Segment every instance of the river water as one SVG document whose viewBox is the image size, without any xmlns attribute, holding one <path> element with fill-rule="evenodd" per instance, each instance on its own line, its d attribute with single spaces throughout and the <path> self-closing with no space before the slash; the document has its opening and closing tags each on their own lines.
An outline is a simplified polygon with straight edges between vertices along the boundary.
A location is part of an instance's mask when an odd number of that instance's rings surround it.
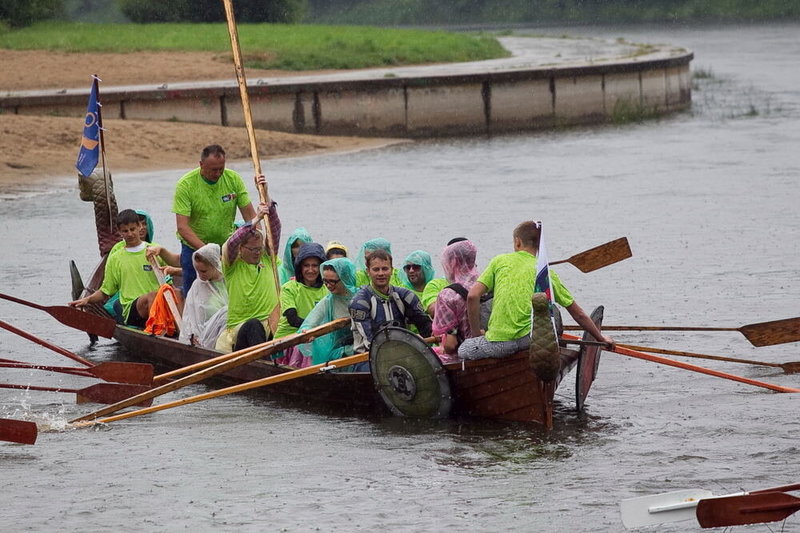
<svg viewBox="0 0 800 533">
<path fill-rule="evenodd" d="M 536 426 L 469 420 L 430 422 L 349 416 L 296 406 L 261 396 L 230 396 L 120 422 L 95 430 L 57 430 L 64 421 L 88 410 L 63 394 L 0 390 L 0 416 L 37 420 L 44 428 L 35 447 L 0 443 L 0 484 L 4 505 L 3 531 L 510 531 L 622 531 L 618 506 L 620 499 L 686 488 L 707 488 L 718 494 L 798 482 L 798 397 L 606 353 L 583 415 L 575 416 L 572 374 L 559 389 L 556 428 L 549 433 Z M 368 152 L 267 162 L 266 169 L 287 233 L 302 224 L 321 242 L 337 237 L 354 251 L 364 239 L 382 235 L 393 242 L 396 257 L 419 247 L 437 253 L 452 236 L 466 235 L 478 244 L 480 266 L 511 247 L 511 230 L 521 219 L 543 219 L 550 257 L 555 260 L 621 236 L 629 237 L 635 257 L 587 275 L 566 264 L 557 269 L 584 308 L 606 305 L 606 324 L 713 326 L 730 327 L 800 315 L 798 182 L 800 175 L 800 45 L 799 26 L 560 28 L 537 33 L 586 35 L 680 45 L 695 51 L 694 69 L 706 75 L 695 83 L 693 110 L 646 123 L 480 138 L 409 143 Z M 78 200 L 73 179 L 0 188 L 0 227 L 6 244 L 0 281 L 4 292 L 45 304 L 65 303 L 69 295 L 67 260 L 74 257 L 85 276 L 98 259 L 90 207 Z M 754 349 L 738 332 L 717 333 L 618 333 L 623 342 L 777 362 L 800 360 L 796 344 Z M 115 176 L 120 206 L 147 207 L 155 216 L 157 241 L 175 247 L 170 200 L 177 173 L 155 172 Z M 100 361 L 126 357 L 110 340 L 90 348 L 85 335 L 68 330 L 40 312 L 0 301 L 1 318 L 57 344 Z M 71 364 L 15 336 L 2 332 L 3 357 L 50 364 Z M 785 386 L 800 387 L 800 379 L 776 369 L 706 361 L 708 367 Z M 3 369 L 3 382 L 88 386 L 78 378 Z M 696 523 L 684 522 L 657 527 L 658 531 L 698 530 Z M 782 531 L 800 531 L 799 517 L 787 520 Z M 205 391 L 199 384 L 166 399 Z M 770 531 L 763 524 L 747 530 Z"/>
</svg>

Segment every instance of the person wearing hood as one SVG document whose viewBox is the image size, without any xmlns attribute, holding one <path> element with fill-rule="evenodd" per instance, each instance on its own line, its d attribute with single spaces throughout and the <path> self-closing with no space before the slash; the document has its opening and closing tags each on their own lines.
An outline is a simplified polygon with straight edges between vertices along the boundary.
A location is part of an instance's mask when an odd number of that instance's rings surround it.
<svg viewBox="0 0 800 533">
<path fill-rule="evenodd" d="M 370 284 L 370 279 L 367 273 L 367 265 L 370 255 L 377 250 L 384 250 L 390 257 L 392 254 L 391 247 L 391 243 L 387 240 L 383 238 L 376 238 L 367 241 L 362 244 L 355 261 L 356 269 L 356 286 L 361 287 Z M 403 286 L 398 269 L 393 268 L 390 279 L 390 284 L 396 286 Z"/>
<path fill-rule="evenodd" d="M 213 327 L 209 328 L 215 315 L 222 309 L 225 317 L 227 316 L 228 295 L 222 273 L 221 250 L 219 244 L 211 243 L 203 246 L 193 253 L 193 261 L 197 277 L 190 289 L 185 301 L 182 319 L 182 328 L 180 332 L 179 341 L 213 349 L 217 339 L 225 324 L 225 319 L 217 315 Z"/>
<path fill-rule="evenodd" d="M 350 317 L 349 306 L 351 300 L 357 289 L 355 285 L 355 265 L 348 258 L 334 258 L 321 264 L 323 282 L 329 292 L 323 299 L 319 301 L 303 322 L 297 332 L 303 332 L 331 322 L 337 319 Z M 344 327 L 317 338 L 310 342 L 299 346 L 299 350 L 303 357 L 302 367 L 321 363 L 353 354 L 353 337 L 350 327 Z"/>
<path fill-rule="evenodd" d="M 279 267 L 279 281 L 282 286 L 295 277 L 295 259 L 301 246 L 304 244 L 313 242 L 313 239 L 308 231 L 303 227 L 299 227 L 293 231 L 287 240 L 285 245 L 281 263 Z"/>
<path fill-rule="evenodd" d="M 476 281 L 479 275 L 476 265 L 477 249 L 471 241 L 463 240 L 450 244 L 443 249 L 441 256 L 441 260 L 446 279 L 450 284 L 440 291 L 436 299 L 432 330 L 433 335 L 441 338 L 441 346 L 435 350 L 443 361 L 448 362 L 457 360 L 458 346 L 467 338 L 472 336 L 468 318 L 466 296 Z"/>
<path fill-rule="evenodd" d="M 435 271 L 432 265 L 432 260 L 430 254 L 422 250 L 417 250 L 412 252 L 405 258 L 402 270 L 399 274 L 402 286 L 412 290 L 422 302 L 423 293 L 426 286 L 435 276 Z"/>
<path fill-rule="evenodd" d="M 323 247 L 319 243 L 304 243 L 300 248 L 295 259 L 294 279 L 290 280 L 282 285 L 281 292 L 281 317 L 274 338 L 281 338 L 296 332 L 313 308 L 327 293 L 322 281 L 320 266 L 326 259 Z"/>
</svg>

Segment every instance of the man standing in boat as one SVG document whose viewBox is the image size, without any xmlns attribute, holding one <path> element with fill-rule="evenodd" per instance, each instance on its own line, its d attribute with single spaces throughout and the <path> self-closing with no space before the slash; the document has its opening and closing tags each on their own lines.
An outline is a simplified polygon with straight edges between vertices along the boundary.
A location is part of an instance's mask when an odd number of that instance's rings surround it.
<svg viewBox="0 0 800 533">
<path fill-rule="evenodd" d="M 214 144 L 205 147 L 201 153 L 199 167 L 187 173 L 180 178 L 176 186 L 172 210 L 176 214 L 177 235 L 182 244 L 181 257 L 181 265 L 183 277 L 183 294 L 186 295 L 196 277 L 192 259 L 193 252 L 210 242 L 222 246 L 234 230 L 234 223 L 237 207 L 245 221 L 253 220 L 256 214 L 241 176 L 234 171 L 225 168 L 225 150 L 219 145 Z"/>
<path fill-rule="evenodd" d="M 354 296 L 350 304 L 350 310 L 354 340 L 354 353 L 368 351 L 373 337 L 382 326 L 389 325 L 407 327 L 409 323 L 414 324 L 421 335 L 427 338 L 431 333 L 431 319 L 424 311 L 418 297 L 408 288 L 391 285 L 390 281 L 393 271 L 392 258 L 386 250 L 379 249 L 372 252 L 366 260 L 366 271 L 371 283 L 362 287 Z"/>
<path fill-rule="evenodd" d="M 526 221 L 518 225 L 513 232 L 514 252 L 494 257 L 469 291 L 467 297 L 467 311 L 472 337 L 465 340 L 458 349 L 458 356 L 463 359 L 499 358 L 530 349 L 532 299 L 535 285 L 537 257 L 541 232 L 541 223 Z M 568 311 L 575 321 L 599 341 L 613 345 L 613 339 L 602 334 L 595 324 L 577 303 L 552 268 L 550 271 L 554 300 Z M 480 323 L 480 298 L 489 291 L 493 291 L 493 303 L 487 329 L 483 335 Z"/>
</svg>

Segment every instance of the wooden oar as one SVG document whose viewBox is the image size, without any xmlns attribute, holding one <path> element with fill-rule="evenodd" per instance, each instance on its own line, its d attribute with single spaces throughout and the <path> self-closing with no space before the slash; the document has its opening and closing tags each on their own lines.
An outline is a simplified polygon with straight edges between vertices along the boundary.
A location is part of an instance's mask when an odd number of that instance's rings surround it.
<svg viewBox="0 0 800 533">
<path fill-rule="evenodd" d="M 44 311 L 63 324 L 82 331 L 107 338 L 112 338 L 117 324 L 113 320 L 97 316 L 93 314 L 84 312 L 74 308 L 66 306 L 44 306 L 8 295 L 0 293 L 0 298 L 33 308 Z"/>
<path fill-rule="evenodd" d="M 178 309 L 177 303 L 174 298 L 172 292 L 164 291 L 163 296 L 172 315 L 178 330 L 182 330 L 182 319 L 181 314 Z M 166 285 L 166 279 L 155 257 L 150 257 L 148 260 L 151 266 L 160 286 Z"/>
<path fill-rule="evenodd" d="M 38 433 L 36 424 L 32 422 L 16 420 L 12 419 L 0 418 L 0 440 L 31 445 L 35 443 Z"/>
<path fill-rule="evenodd" d="M 626 259 L 632 257 L 632 253 L 626 236 L 574 255 L 567 259 L 551 262 L 550 265 L 554 265 L 564 263 L 571 263 L 580 270 L 585 273 L 590 272 Z"/>
<path fill-rule="evenodd" d="M 272 376 L 182 399 L 101 419 L 90 421 L 81 421 L 73 425 L 80 427 L 101 423 L 107 423 L 164 410 L 170 408 L 198 402 L 204 400 L 222 396 L 299 378 L 310 375 L 360 363 L 369 360 L 369 353 L 365 352 L 324 363 Z"/>
<path fill-rule="evenodd" d="M 154 371 L 152 365 L 144 363 L 122 362 L 110 362 L 95 364 L 69 351 L 48 342 L 0 320 L 0 327 L 19 335 L 27 339 L 84 365 L 88 367 L 86 370 L 96 377 L 105 381 L 123 383 L 148 385 L 152 383 Z"/>
<path fill-rule="evenodd" d="M 800 498 L 781 492 L 769 492 L 763 493 L 704 499 L 698 503 L 696 514 L 698 522 L 702 528 L 722 527 L 779 521 L 786 518 L 800 509 Z"/>
<path fill-rule="evenodd" d="M 739 331 L 755 346 L 766 346 L 800 341 L 800 317 L 795 318 L 785 319 L 745 325 L 738 328 L 726 327 L 693 327 L 671 326 L 603 326 L 604 331 Z M 581 326 L 565 325 L 564 330 L 581 330 Z"/>
<path fill-rule="evenodd" d="M 618 345 L 612 350 L 607 350 L 622 355 L 645 360 L 679 368 L 735 381 L 784 393 L 795 393 L 800 392 L 800 389 L 790 388 L 759 381 L 698 366 L 652 355 L 622 347 Z M 581 340 L 576 337 L 569 335 L 562 335 L 566 340 Z"/>
<path fill-rule="evenodd" d="M 83 377 L 95 377 L 87 368 L 71 367 L 65 367 L 46 365 L 41 365 L 6 359 L 0 359 L 0 367 L 6 368 L 25 369 L 31 369 L 75 375 Z"/>
<path fill-rule="evenodd" d="M 98 383 L 82 389 L 58 387 L 52 387 L 28 385 L 8 384 L 0 383 L 0 388 L 52 392 L 57 392 L 76 393 L 76 403 L 80 404 L 89 402 L 107 404 L 115 403 L 139 394 L 149 389 L 147 386 L 141 385 L 110 383 Z M 138 402 L 137 405 L 146 406 L 151 405 L 152 401 L 147 401 Z"/>
<path fill-rule="evenodd" d="M 153 366 L 145 363 L 134 363 L 110 361 L 102 363 L 86 368 L 32 364 L 8 359 L 0 359 L 0 367 L 27 369 L 35 369 L 101 379 L 107 382 L 151 386 L 153 379 Z"/>
<path fill-rule="evenodd" d="M 713 355 L 674 350 L 656 348 L 652 347 L 618 343 L 617 346 L 630 349 L 653 353 L 720 361 L 769 367 L 780 368 L 787 374 L 797 373 L 800 372 L 800 362 L 775 363 Z M 591 345 L 597 345 L 608 346 L 604 343 L 595 341 L 574 341 L 568 340 L 563 342 L 568 344 Z"/>
<path fill-rule="evenodd" d="M 281 338 L 268 346 L 252 350 L 243 350 L 239 355 L 174 381 L 165 384 L 123 401 L 118 402 L 108 407 L 88 414 L 70 421 L 75 422 L 92 419 L 112 413 L 143 400 L 148 400 L 197 382 L 272 354 L 298 344 L 302 344 L 314 338 L 328 333 L 349 323 L 349 318 L 342 318 L 302 333 L 298 333 Z"/>
<path fill-rule="evenodd" d="M 231 0 L 223 0 L 230 40 L 236 76 L 238 83 L 244 119 L 250 146 L 250 152 L 255 174 L 258 176 L 263 174 L 261 165 L 247 86 L 240 45 L 233 7 Z M 266 236 L 275 288 L 278 302 L 280 302 L 280 285 L 277 266 L 277 244 L 274 240 L 270 227 L 268 217 L 264 217 Z M 280 304 L 277 304 L 268 318 L 271 331 L 275 333 L 280 317 Z M 260 201 L 269 205 L 271 202 L 267 186 L 263 184 L 257 184 Z"/>
</svg>

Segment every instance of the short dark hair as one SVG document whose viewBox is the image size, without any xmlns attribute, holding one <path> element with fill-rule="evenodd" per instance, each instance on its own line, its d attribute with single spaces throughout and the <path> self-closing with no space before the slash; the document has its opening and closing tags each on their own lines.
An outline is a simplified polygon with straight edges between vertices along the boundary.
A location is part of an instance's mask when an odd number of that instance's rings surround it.
<svg viewBox="0 0 800 533">
<path fill-rule="evenodd" d="M 140 224 L 139 216 L 134 210 L 130 209 L 126 209 L 119 212 L 116 218 L 115 222 L 118 227 L 122 225 L 133 224 Z"/>
<path fill-rule="evenodd" d="M 538 251 L 541 231 L 541 223 L 532 221 L 524 221 L 517 226 L 513 232 L 513 236 L 520 239 L 522 241 L 523 245 L 534 248 Z"/>
<path fill-rule="evenodd" d="M 366 260 L 366 267 L 369 268 L 371 263 L 374 259 L 380 259 L 385 261 L 389 261 L 390 265 L 392 262 L 392 256 L 386 251 L 382 249 L 377 249 L 372 252 Z"/>
<path fill-rule="evenodd" d="M 201 161 L 213 155 L 219 157 L 225 157 L 226 153 L 222 146 L 215 144 L 206 146 L 201 153 Z"/>
<path fill-rule="evenodd" d="M 458 237 L 451 239 L 447 244 L 447 246 L 451 245 L 455 243 L 464 241 L 468 240 L 467 238 L 463 237 Z"/>
</svg>

